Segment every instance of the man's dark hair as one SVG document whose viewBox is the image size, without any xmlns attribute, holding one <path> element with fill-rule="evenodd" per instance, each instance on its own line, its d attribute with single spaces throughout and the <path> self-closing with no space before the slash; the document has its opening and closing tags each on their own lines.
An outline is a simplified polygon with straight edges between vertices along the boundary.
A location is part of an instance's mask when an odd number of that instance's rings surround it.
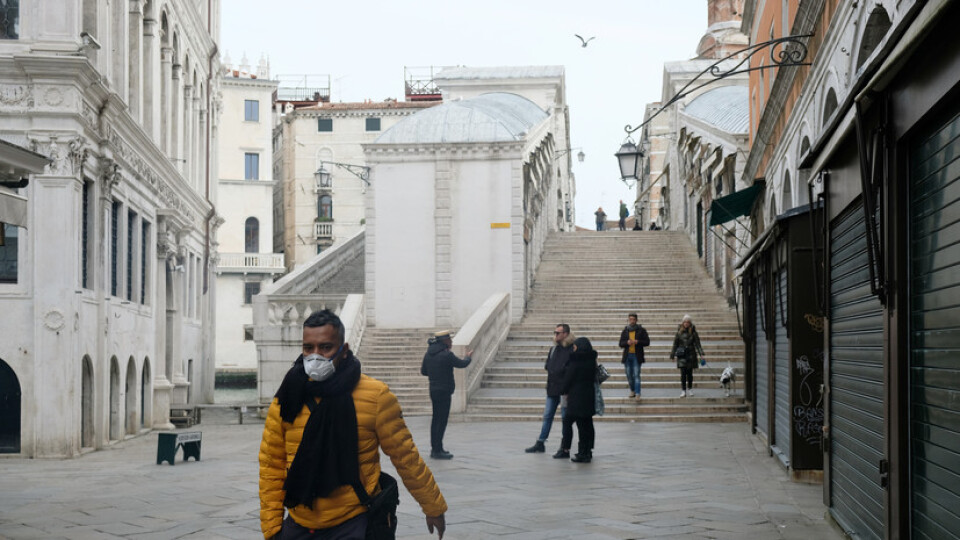
<svg viewBox="0 0 960 540">
<path fill-rule="evenodd" d="M 636 319 L 638 318 L 636 313 L 629 313 L 628 316 L 628 318 L 632 317 L 632 318 Z"/>
<path fill-rule="evenodd" d="M 565 333 L 570 333 L 570 328 L 568 324 L 566 323 L 560 323 L 555 326 L 557 327 L 561 327 Z"/>
<path fill-rule="evenodd" d="M 345 340 L 345 328 L 340 318 L 334 313 L 326 308 L 312 313 L 304 322 L 303 326 L 312 328 L 321 327 L 327 325 L 332 325 L 335 329 L 341 342 Z"/>
</svg>

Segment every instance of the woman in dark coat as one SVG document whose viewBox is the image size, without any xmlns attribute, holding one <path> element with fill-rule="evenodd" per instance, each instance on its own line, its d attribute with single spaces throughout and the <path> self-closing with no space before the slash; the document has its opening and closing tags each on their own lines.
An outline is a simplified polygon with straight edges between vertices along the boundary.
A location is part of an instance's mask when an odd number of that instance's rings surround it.
<svg viewBox="0 0 960 540">
<path fill-rule="evenodd" d="M 593 420 L 596 406 L 595 399 L 595 387 L 597 368 L 597 352 L 593 350 L 590 342 L 587 338 L 581 337 L 574 340 L 573 349 L 562 384 L 562 393 L 567 396 L 567 411 L 563 418 L 564 428 L 564 438 L 561 443 L 561 448 L 570 449 L 572 441 L 572 424 L 576 422 L 579 439 L 579 451 L 570 461 L 581 463 L 589 463 L 592 459 L 595 435 Z"/>
<path fill-rule="evenodd" d="M 670 358 L 676 358 L 677 366 L 681 372 L 681 392 L 680 397 L 693 396 L 693 370 L 699 366 L 699 357 L 704 357 L 699 336 L 690 316 L 685 314 L 676 333 L 671 351 Z"/>
</svg>

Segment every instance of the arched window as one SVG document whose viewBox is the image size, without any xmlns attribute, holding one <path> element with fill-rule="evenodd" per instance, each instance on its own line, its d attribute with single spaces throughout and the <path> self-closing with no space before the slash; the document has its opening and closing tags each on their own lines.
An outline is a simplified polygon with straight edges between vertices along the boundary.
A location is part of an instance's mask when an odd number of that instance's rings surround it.
<svg viewBox="0 0 960 540">
<path fill-rule="evenodd" d="M 838 102 L 835 90 L 830 88 L 827 93 L 824 103 L 822 125 L 825 126 L 828 121 L 836 110 L 838 106 Z"/>
<path fill-rule="evenodd" d="M 856 69 L 859 71 L 865 61 L 870 57 L 877 46 L 881 43 L 891 26 L 891 21 L 886 11 L 883 7 L 878 5 L 872 10 L 864 28 L 858 53 L 856 64 Z"/>
<path fill-rule="evenodd" d="M 788 170 L 785 174 L 782 189 L 781 206 L 784 212 L 792 208 L 793 208 L 792 185 L 790 172 Z"/>
<path fill-rule="evenodd" d="M 249 217 L 245 223 L 245 253 L 259 253 L 259 221 L 254 217 Z"/>
<path fill-rule="evenodd" d="M 810 140 L 808 136 L 804 136 L 801 142 L 800 151 L 800 157 L 805 156 L 809 152 L 810 148 Z"/>
<path fill-rule="evenodd" d="M 323 219 L 332 220 L 332 196 L 325 194 L 319 197 L 318 204 L 318 217 Z"/>
</svg>

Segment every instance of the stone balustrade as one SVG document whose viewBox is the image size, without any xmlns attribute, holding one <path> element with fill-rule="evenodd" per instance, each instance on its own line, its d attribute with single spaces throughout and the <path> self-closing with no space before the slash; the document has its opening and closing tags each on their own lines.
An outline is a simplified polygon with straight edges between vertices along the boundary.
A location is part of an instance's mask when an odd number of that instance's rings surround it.
<svg viewBox="0 0 960 540">
<path fill-rule="evenodd" d="M 220 253 L 216 271 L 220 273 L 281 273 L 285 272 L 284 257 L 283 253 Z"/>
<path fill-rule="evenodd" d="M 333 237 L 333 222 L 315 222 L 315 234 L 316 238 L 328 239 Z"/>
<path fill-rule="evenodd" d="M 494 361 L 500 347 L 506 339 L 511 326 L 510 309 L 510 293 L 496 293 L 488 298 L 461 327 L 453 339 L 453 353 L 462 358 L 468 350 L 473 350 L 473 360 L 467 368 L 455 370 L 456 391 L 452 397 L 451 412 L 458 413 L 465 412 L 467 403 L 470 397 L 480 386 L 485 368 Z"/>
</svg>

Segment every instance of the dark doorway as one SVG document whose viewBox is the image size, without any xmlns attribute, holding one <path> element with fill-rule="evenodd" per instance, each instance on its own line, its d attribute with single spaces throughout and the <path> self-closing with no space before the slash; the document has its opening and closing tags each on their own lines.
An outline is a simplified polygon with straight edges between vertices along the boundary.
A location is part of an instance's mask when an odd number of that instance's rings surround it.
<svg viewBox="0 0 960 540">
<path fill-rule="evenodd" d="M 21 449 L 21 391 L 18 379 L 12 368 L 2 360 L 0 360 L 0 453 L 19 453 Z"/>
</svg>

